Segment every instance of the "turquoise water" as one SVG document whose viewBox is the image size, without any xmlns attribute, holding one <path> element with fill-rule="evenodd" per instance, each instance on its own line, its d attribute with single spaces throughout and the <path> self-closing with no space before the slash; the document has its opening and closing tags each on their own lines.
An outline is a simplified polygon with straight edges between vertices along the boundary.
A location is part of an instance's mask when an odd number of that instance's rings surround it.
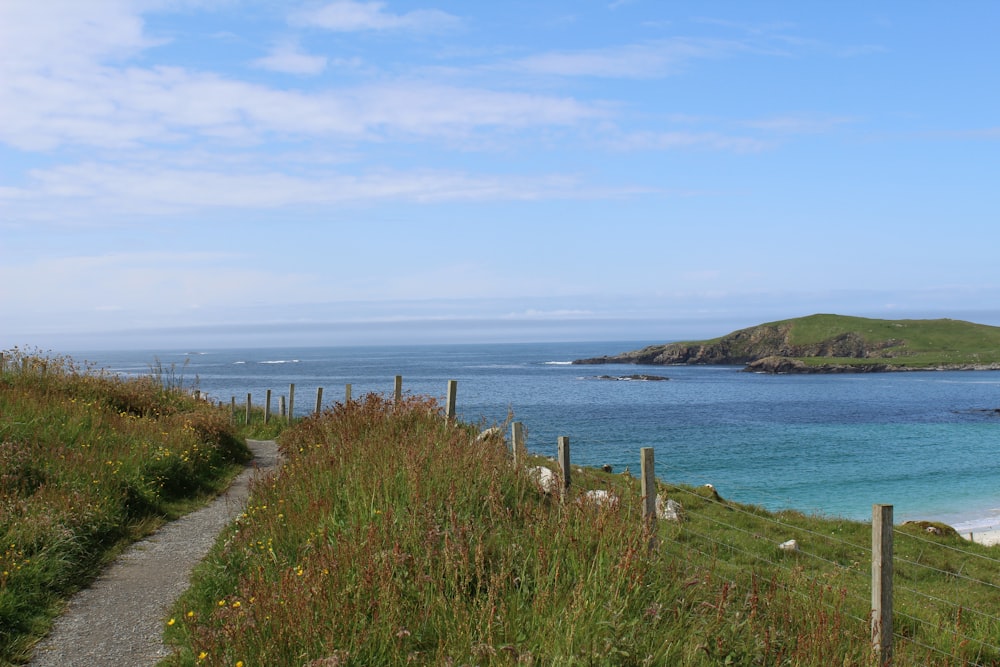
<svg viewBox="0 0 1000 667">
<path fill-rule="evenodd" d="M 355 398 L 367 392 L 391 394 L 395 374 L 404 376 L 404 391 L 444 398 L 448 379 L 458 380 L 458 412 L 463 419 L 488 425 L 504 422 L 510 412 L 527 427 L 529 450 L 554 456 L 558 436 L 569 436 L 574 463 L 638 470 L 640 447 L 653 447 L 660 479 L 699 485 L 711 482 L 724 497 L 773 509 L 788 508 L 867 520 L 873 503 L 894 504 L 896 519 L 943 519 L 965 532 L 1000 526 L 1000 414 L 1000 372 L 927 372 L 866 375 L 774 376 L 751 374 L 729 367 L 573 366 L 572 359 L 622 352 L 647 342 L 595 343 L 358 347 L 77 353 L 73 356 L 122 373 L 147 373 L 156 361 L 218 400 L 244 402 L 248 391 L 259 404 L 268 388 L 277 397 L 296 384 L 296 414 L 313 410 L 317 387 L 324 387 L 325 404 L 343 399 L 344 384 L 351 383 Z M 670 377 L 666 382 L 611 381 L 596 379 L 598 375 L 626 375 L 639 372 Z"/>
</svg>

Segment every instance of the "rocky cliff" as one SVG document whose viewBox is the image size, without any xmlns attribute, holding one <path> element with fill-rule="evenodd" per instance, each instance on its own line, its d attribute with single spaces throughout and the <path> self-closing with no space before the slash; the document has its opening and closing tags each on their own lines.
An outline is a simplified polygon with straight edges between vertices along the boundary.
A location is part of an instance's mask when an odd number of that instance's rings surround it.
<svg viewBox="0 0 1000 667">
<path fill-rule="evenodd" d="M 753 364 L 767 360 L 753 369 L 765 372 L 806 372 L 805 363 L 792 364 L 794 358 L 823 357 L 862 359 L 878 358 L 883 359 L 906 354 L 902 339 L 868 341 L 855 331 L 840 332 L 824 340 L 802 344 L 793 343 L 791 333 L 796 320 L 756 326 L 736 331 L 721 338 L 692 343 L 686 342 L 651 346 L 617 355 L 577 360 L 575 364 L 595 364 L 618 363 L 664 365 L 691 364 Z M 880 368 L 867 370 L 886 370 Z"/>
</svg>

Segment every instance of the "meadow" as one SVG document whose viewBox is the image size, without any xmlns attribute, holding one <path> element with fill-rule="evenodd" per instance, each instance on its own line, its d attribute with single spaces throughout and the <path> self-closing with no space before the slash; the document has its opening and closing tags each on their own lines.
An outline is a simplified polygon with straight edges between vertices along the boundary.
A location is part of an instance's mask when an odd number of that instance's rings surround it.
<svg viewBox="0 0 1000 667">
<path fill-rule="evenodd" d="M 449 422 L 434 400 L 411 396 L 398 403 L 373 394 L 302 420 L 281 434 L 279 441 L 287 458 L 281 473 L 257 482 L 246 509 L 195 573 L 194 584 L 176 605 L 165 629 L 177 652 L 163 666 L 338 665 L 873 665 L 885 657 L 872 649 L 870 620 L 871 526 L 866 523 L 759 509 L 726 501 L 712 489 L 659 484 L 659 494 L 681 502 L 683 521 L 645 521 L 639 482 L 630 475 L 574 468 L 568 498 L 544 492 L 530 470 L 555 463 L 537 456 L 515 466 L 503 438 L 476 439 L 483 426 Z M 896 606 L 894 665 L 999 664 L 1000 596 L 993 580 L 998 562 L 991 547 L 972 544 L 942 526 L 906 525 L 895 528 Z M 606 490 L 616 501 L 593 502 L 585 491 Z M 794 538 L 795 549 L 779 547 Z"/>
<path fill-rule="evenodd" d="M 868 523 L 763 509 L 728 501 L 710 488 L 657 483 L 659 495 L 679 502 L 681 521 L 647 521 L 639 482 L 631 475 L 574 467 L 568 496 L 543 490 L 533 469 L 556 463 L 534 455 L 515 463 L 504 437 L 479 438 L 485 425 L 449 421 L 433 399 L 407 395 L 397 402 L 373 393 L 287 425 L 281 419 L 264 426 L 257 411 L 250 426 L 235 425 L 230 411 L 194 399 L 170 369 L 153 368 L 147 377 L 127 380 L 57 359 L 16 351 L 4 354 L 0 395 L 0 664 L 19 664 L 68 596 L 86 583 L 126 544 L 220 491 L 248 456 L 243 437 L 278 437 L 286 462 L 278 475 L 257 479 L 244 512 L 222 535 L 163 625 L 174 651 L 163 666 L 506 665 L 875 665 L 885 656 L 872 649 L 870 623 L 871 527 Z M 993 582 L 1000 559 L 993 548 L 971 543 L 941 525 L 896 526 L 894 665 L 1000 664 L 1000 588 Z M 610 502 L 593 501 L 590 490 L 604 491 Z"/>
<path fill-rule="evenodd" d="M 69 595 L 88 583 L 123 547 L 196 506 L 222 489 L 250 456 L 244 440 L 230 423 L 229 412 L 197 400 L 181 387 L 173 368 L 151 367 L 148 376 L 128 380 L 77 364 L 73 360 L 16 349 L 3 352 L 0 376 L 0 665 L 23 662 L 37 638 L 43 635 Z"/>
</svg>

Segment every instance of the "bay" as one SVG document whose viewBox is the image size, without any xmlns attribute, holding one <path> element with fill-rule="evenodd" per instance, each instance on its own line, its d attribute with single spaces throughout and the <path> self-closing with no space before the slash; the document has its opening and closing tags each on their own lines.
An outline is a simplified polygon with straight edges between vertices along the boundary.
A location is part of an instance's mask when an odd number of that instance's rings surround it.
<svg viewBox="0 0 1000 667">
<path fill-rule="evenodd" d="M 261 405 L 266 389 L 285 396 L 294 382 L 296 415 L 313 410 L 317 387 L 323 387 L 326 406 L 343 399 L 345 385 L 351 383 L 354 398 L 373 392 L 391 396 L 394 376 L 403 375 L 404 392 L 444 399 L 448 380 L 458 380 L 458 416 L 484 427 L 505 423 L 511 418 L 525 423 L 530 451 L 554 457 L 558 436 L 569 436 L 574 464 L 638 472 L 640 447 L 654 447 L 659 479 L 696 485 L 712 483 L 724 498 L 765 507 L 868 520 L 874 503 L 894 504 L 897 521 L 912 519 L 942 520 L 966 533 L 1000 527 L 1000 413 L 1000 372 L 948 371 L 852 375 L 763 375 L 747 373 L 736 367 L 641 367 L 626 365 L 570 366 L 573 359 L 612 354 L 644 346 L 651 341 L 614 342 L 121 351 L 80 352 L 70 355 L 117 373 L 139 376 L 157 368 L 188 388 L 197 388 L 218 401 L 244 403 L 248 392 Z M 628 376 L 636 372 L 669 377 L 667 382 L 597 379 L 599 375 Z"/>
</svg>

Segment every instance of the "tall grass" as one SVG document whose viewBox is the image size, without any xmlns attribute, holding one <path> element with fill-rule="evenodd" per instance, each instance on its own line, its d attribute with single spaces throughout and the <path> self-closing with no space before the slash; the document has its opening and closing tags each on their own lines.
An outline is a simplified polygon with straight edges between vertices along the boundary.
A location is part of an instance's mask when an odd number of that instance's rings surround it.
<svg viewBox="0 0 1000 667">
<path fill-rule="evenodd" d="M 229 424 L 228 414 L 186 394 L 179 386 L 166 385 L 153 376 L 125 379 L 77 364 L 73 360 L 16 349 L 3 352 L 4 366 L 0 378 L 0 665 L 23 659 L 33 641 L 45 631 L 62 598 L 86 583 L 119 548 L 164 520 L 179 515 L 195 499 L 218 491 L 250 453 Z"/>
<path fill-rule="evenodd" d="M 638 483 L 628 476 L 574 470 L 574 495 L 564 502 L 541 491 L 526 469 L 513 466 L 500 439 L 476 441 L 477 428 L 446 423 L 434 401 L 413 397 L 400 406 L 372 395 L 300 422 L 281 436 L 287 462 L 279 474 L 256 482 L 247 508 L 195 573 L 195 584 L 178 603 L 166 635 L 178 648 L 165 665 L 571 665 L 875 665 L 868 618 L 870 525 L 787 512 L 776 515 L 722 500 L 713 490 L 661 485 L 661 491 L 684 502 L 685 522 L 660 524 L 652 533 L 641 518 Z M 1000 654 L 990 647 L 998 622 L 988 614 L 975 617 L 964 604 L 987 611 L 997 604 L 992 589 L 964 580 L 991 582 L 993 562 L 956 556 L 960 537 L 927 538 L 920 528 L 901 530 L 898 601 L 907 614 L 898 620 L 897 665 L 998 663 Z M 585 488 L 609 489 L 618 502 L 588 502 Z M 784 552 L 776 545 L 791 536 L 803 543 L 802 551 Z"/>
</svg>

